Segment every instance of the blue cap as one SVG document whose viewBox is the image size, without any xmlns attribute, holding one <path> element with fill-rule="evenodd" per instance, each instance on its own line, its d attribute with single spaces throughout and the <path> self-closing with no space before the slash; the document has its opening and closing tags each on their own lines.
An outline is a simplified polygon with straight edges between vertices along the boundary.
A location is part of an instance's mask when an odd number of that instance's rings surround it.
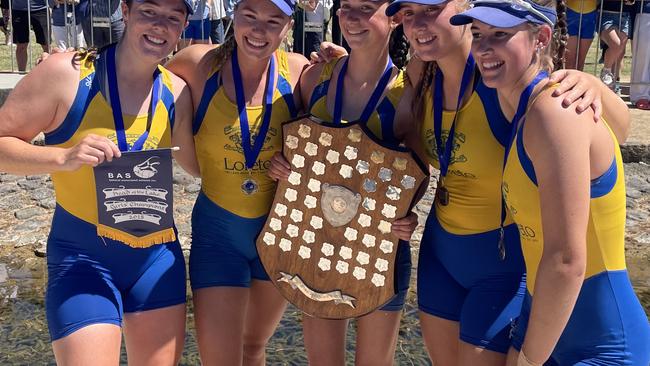
<svg viewBox="0 0 650 366">
<path fill-rule="evenodd" d="M 269 0 L 286 15 L 291 17 L 293 14 L 295 10 L 296 4 L 296 0 Z M 239 3 L 245 0 L 236 0 L 235 3 Z"/>
<path fill-rule="evenodd" d="M 422 5 L 438 5 L 446 2 L 448 0 L 393 0 L 386 9 L 385 14 L 388 16 L 392 16 L 396 14 L 404 3 L 410 3 Z"/>
<path fill-rule="evenodd" d="M 453 25 L 462 25 L 471 23 L 474 19 L 492 26 L 500 28 L 508 28 L 517 26 L 526 22 L 537 24 L 547 24 L 553 28 L 557 20 L 557 14 L 555 9 L 542 6 L 526 0 L 475 0 L 470 3 L 472 7 L 468 10 L 451 17 L 449 22 Z"/>
<path fill-rule="evenodd" d="M 295 10 L 296 4 L 296 0 L 270 0 L 273 4 L 277 6 L 280 10 L 288 16 L 292 16 Z"/>
</svg>

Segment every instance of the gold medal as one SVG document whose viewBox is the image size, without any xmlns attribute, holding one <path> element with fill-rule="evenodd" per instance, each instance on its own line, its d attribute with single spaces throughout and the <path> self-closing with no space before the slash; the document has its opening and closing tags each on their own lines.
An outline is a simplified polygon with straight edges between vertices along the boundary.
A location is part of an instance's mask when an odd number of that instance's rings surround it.
<svg viewBox="0 0 650 366">
<path fill-rule="evenodd" d="M 436 199 L 439 203 L 439 204 L 443 206 L 447 206 L 449 203 L 449 193 L 445 186 L 438 186 L 436 190 Z"/>
</svg>

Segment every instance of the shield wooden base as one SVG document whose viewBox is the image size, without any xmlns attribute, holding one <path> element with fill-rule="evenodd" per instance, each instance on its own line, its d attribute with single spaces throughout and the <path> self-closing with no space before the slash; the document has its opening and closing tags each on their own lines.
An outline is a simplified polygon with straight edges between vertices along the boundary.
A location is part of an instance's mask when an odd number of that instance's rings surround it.
<svg viewBox="0 0 650 366">
<path fill-rule="evenodd" d="M 303 311 L 315 317 L 337 319 L 357 317 L 373 311 L 389 301 L 395 294 L 395 263 L 398 241 L 391 233 L 391 222 L 407 215 L 417 191 L 428 175 L 424 165 L 408 151 L 391 149 L 381 145 L 360 124 L 332 125 L 317 122 L 311 117 L 284 123 L 283 128 L 284 143 L 283 154 L 293 169 L 288 181 L 280 182 L 266 223 L 257 240 L 257 249 L 266 271 L 283 296 Z"/>
</svg>

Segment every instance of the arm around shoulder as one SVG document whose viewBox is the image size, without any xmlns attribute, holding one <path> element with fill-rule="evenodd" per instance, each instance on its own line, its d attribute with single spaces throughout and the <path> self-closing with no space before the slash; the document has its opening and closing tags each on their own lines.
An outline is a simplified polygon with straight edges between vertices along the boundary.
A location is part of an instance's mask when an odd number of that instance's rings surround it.
<svg viewBox="0 0 650 366">
<path fill-rule="evenodd" d="M 288 53 L 288 60 L 291 78 L 290 82 L 292 89 L 294 93 L 294 102 L 296 103 L 296 107 L 298 111 L 302 111 L 305 106 L 301 97 L 301 85 L 302 75 L 306 69 L 309 64 L 308 60 L 301 54 L 295 53 Z"/>
<path fill-rule="evenodd" d="M 200 176 L 200 171 L 198 162 L 196 156 L 192 124 L 194 113 L 192 103 L 192 97 L 189 88 L 185 82 L 177 76 L 173 75 L 175 103 L 175 121 L 172 133 L 172 146 L 181 148 L 173 153 L 174 158 L 185 171 L 196 177 Z"/>
<path fill-rule="evenodd" d="M 310 104 L 310 100 L 313 92 L 317 85 L 322 71 L 325 64 L 323 63 L 317 63 L 319 64 L 308 65 L 303 72 L 300 81 L 300 94 L 305 111 L 309 111 Z"/>
</svg>

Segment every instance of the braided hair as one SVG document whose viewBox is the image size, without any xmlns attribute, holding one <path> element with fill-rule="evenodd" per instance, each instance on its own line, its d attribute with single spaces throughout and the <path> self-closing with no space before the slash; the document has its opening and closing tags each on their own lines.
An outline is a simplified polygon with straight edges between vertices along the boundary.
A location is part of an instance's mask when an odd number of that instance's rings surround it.
<svg viewBox="0 0 650 366">
<path fill-rule="evenodd" d="M 407 64 L 408 58 L 408 52 L 410 47 L 409 43 L 404 34 L 403 25 L 400 24 L 392 31 L 389 42 L 389 54 L 391 58 L 397 67 L 401 69 Z"/>
<path fill-rule="evenodd" d="M 414 117 L 417 122 L 418 131 L 424 120 L 424 115 L 425 111 L 424 107 L 425 103 L 425 98 L 429 96 L 438 66 L 436 61 L 429 61 L 424 63 L 424 65 L 421 76 L 416 84 L 414 89 L 416 92 L 413 98 L 411 107 L 412 107 Z"/>
</svg>

